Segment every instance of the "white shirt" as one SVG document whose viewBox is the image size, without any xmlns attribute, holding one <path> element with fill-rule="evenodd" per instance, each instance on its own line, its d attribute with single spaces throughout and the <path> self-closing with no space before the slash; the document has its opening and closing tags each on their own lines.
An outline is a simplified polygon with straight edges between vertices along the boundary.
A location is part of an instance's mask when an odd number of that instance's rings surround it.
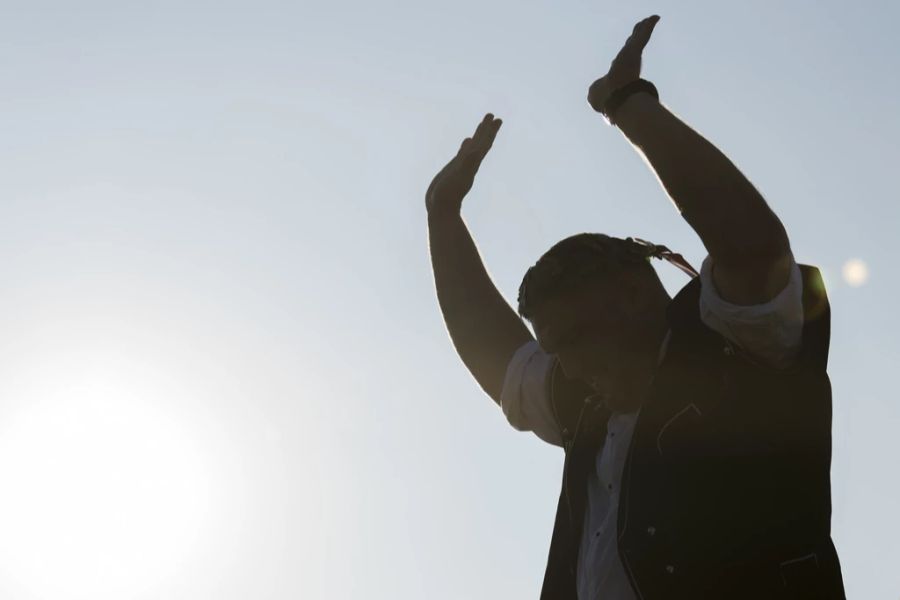
<svg viewBox="0 0 900 600">
<path fill-rule="evenodd" d="M 635 596 L 618 554 L 616 539 L 616 527 L 621 476 L 638 412 L 613 413 L 608 422 L 607 438 L 596 460 L 596 476 L 588 480 L 588 498 L 576 573 L 578 600 L 635 600 Z M 699 308 L 702 321 L 754 357 L 776 368 L 782 368 L 788 365 L 800 347 L 803 321 L 801 272 L 792 258 L 790 278 L 785 288 L 771 300 L 763 304 L 744 306 L 729 303 L 719 296 L 713 283 L 711 258 L 707 255 L 700 270 L 701 290 Z M 548 443 L 562 447 L 562 437 L 550 404 L 546 382 L 555 358 L 542 350 L 536 341 L 529 341 L 517 350 L 508 365 L 501 396 L 501 407 L 509 423 L 519 431 L 531 431 Z"/>
</svg>

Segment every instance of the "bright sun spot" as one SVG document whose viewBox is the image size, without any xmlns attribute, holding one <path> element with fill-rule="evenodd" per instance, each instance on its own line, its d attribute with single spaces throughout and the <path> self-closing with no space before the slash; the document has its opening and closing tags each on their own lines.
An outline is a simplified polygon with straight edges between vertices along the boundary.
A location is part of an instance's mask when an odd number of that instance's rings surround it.
<svg viewBox="0 0 900 600">
<path fill-rule="evenodd" d="M 845 281 L 849 286 L 857 287 L 861 286 L 867 282 L 868 278 L 868 268 L 865 262 L 860 259 L 850 259 L 844 263 L 842 270 L 842 274 Z"/>
<path fill-rule="evenodd" d="M 121 598 L 152 589 L 154 584 L 174 574 L 194 552 L 207 524 L 212 494 L 205 461 L 181 423 L 154 403 L 160 393 L 121 373 L 69 368 L 64 374 L 48 369 L 46 380 L 24 395 L 23 409 L 9 416 L 0 426 L 0 479 L 3 483 L 0 508 L 0 573 L 35 598 Z"/>
</svg>

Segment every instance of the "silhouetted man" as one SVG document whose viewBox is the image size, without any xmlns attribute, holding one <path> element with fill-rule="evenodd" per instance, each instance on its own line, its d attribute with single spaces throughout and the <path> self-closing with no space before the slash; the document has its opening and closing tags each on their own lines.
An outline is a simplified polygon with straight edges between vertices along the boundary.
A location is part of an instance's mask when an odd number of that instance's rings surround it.
<svg viewBox="0 0 900 600">
<path fill-rule="evenodd" d="M 822 281 L 816 268 L 796 264 L 784 228 L 758 192 L 726 156 L 661 105 L 655 87 L 640 77 L 641 55 L 659 18 L 654 16 L 639 22 L 604 76 L 590 86 L 588 101 L 643 154 L 683 217 L 699 235 L 708 252 L 699 274 L 671 300 L 648 259 L 664 257 L 691 272 L 689 265 L 660 245 L 584 232 L 552 246 L 525 275 L 519 290 L 518 313 L 532 324 L 537 340 L 494 287 L 460 214 L 461 204 L 502 123 L 489 113 L 431 185 L 426 194 L 430 247 L 439 303 L 456 350 L 479 384 L 500 406 L 511 424 L 565 450 L 564 476 L 542 592 L 542 599 L 603 600 L 674 598 L 844 598 L 840 567 L 830 536 L 831 393 L 827 370 L 830 312 Z"/>
</svg>

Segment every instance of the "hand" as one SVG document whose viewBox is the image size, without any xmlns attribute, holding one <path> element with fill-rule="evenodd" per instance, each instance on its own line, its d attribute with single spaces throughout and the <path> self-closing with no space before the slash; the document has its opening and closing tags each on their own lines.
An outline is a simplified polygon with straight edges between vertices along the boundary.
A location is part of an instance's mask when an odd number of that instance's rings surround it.
<svg viewBox="0 0 900 600">
<path fill-rule="evenodd" d="M 642 52 L 649 40 L 654 28 L 661 17 L 654 15 L 639 21 L 635 26 L 632 33 L 612 62 L 607 74 L 596 81 L 589 87 L 588 101 L 595 111 L 601 112 L 609 96 L 616 90 L 628 83 L 640 77 Z"/>
<path fill-rule="evenodd" d="M 460 210 L 463 199 L 474 183 L 474 177 L 491 146 L 502 123 L 501 119 L 497 119 L 489 112 L 477 127 L 472 137 L 464 139 L 455 157 L 435 176 L 426 193 L 426 207 L 429 213 L 435 210 L 456 212 Z"/>
</svg>

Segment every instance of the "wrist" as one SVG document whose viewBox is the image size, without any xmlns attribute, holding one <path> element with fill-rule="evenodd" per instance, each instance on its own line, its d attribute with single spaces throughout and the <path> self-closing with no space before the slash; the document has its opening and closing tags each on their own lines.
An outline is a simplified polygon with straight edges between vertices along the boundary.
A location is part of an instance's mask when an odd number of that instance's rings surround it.
<svg viewBox="0 0 900 600">
<path fill-rule="evenodd" d="M 644 79 L 638 78 L 632 80 L 625 84 L 617 86 L 605 99 L 602 108 L 601 113 L 609 124 L 615 125 L 618 118 L 618 113 L 624 104 L 636 97 L 643 96 L 650 97 L 657 101 L 659 96 L 656 87 L 650 82 Z"/>
<path fill-rule="evenodd" d="M 612 118 L 607 117 L 608 122 L 612 125 L 620 129 L 628 127 L 632 123 L 639 121 L 645 116 L 660 106 L 659 100 L 650 93 L 641 91 L 634 93 L 627 97 L 622 102 L 614 112 Z"/>
</svg>

